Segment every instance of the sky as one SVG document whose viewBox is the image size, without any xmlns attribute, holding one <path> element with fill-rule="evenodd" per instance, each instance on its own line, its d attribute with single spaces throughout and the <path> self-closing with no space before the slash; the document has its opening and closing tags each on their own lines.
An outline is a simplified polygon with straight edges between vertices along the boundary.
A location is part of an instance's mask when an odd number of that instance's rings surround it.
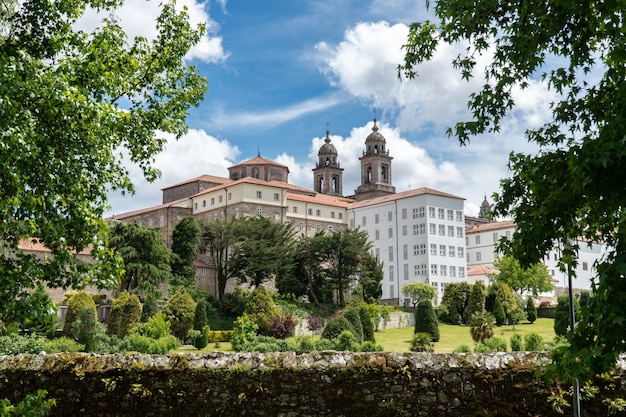
<svg viewBox="0 0 626 417">
<path fill-rule="evenodd" d="M 463 49 L 463 45 L 439 47 L 431 62 L 419 68 L 419 78 L 411 80 L 399 80 L 396 68 L 403 60 L 403 48 L 411 22 L 435 19 L 422 0 L 238 0 L 207 1 L 178 0 L 178 6 L 187 5 L 193 23 L 205 22 L 208 35 L 189 53 L 188 60 L 208 81 L 208 91 L 200 106 L 189 111 L 187 135 L 178 141 L 170 140 L 165 151 L 156 158 L 155 165 L 162 173 L 161 178 L 149 185 L 136 166 L 127 166 L 137 190 L 134 196 L 109 193 L 110 215 L 161 204 L 161 188 L 205 174 L 227 177 L 229 166 L 259 155 L 290 167 L 289 183 L 313 189 L 313 169 L 327 129 L 343 169 L 343 195 L 351 195 L 360 183 L 360 157 L 375 116 L 392 158 L 392 180 L 397 192 L 424 186 L 465 198 L 465 215 L 476 216 L 481 202 L 499 190 L 500 180 L 511 175 L 507 168 L 508 156 L 511 152 L 536 152 L 524 139 L 524 130 L 546 122 L 551 94 L 540 82 L 532 82 L 524 92 L 513 92 L 517 107 L 505 121 L 501 132 L 474 138 L 466 147 L 446 135 L 446 129 L 458 121 L 468 120 L 467 102 L 469 94 L 483 86 L 480 75 L 466 82 L 450 63 Z M 116 12 L 129 36 L 154 36 L 154 23 L 158 10 L 158 1 L 126 0 L 125 6 Z M 489 62 L 489 55 L 477 60 L 483 65 Z"/>
</svg>

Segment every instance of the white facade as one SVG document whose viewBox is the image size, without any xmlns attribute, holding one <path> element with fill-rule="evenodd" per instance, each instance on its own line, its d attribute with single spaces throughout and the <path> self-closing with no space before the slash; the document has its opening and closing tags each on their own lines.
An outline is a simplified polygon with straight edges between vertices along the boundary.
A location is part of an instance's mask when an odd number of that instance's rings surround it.
<svg viewBox="0 0 626 417">
<path fill-rule="evenodd" d="M 401 306 L 411 301 L 401 291 L 403 285 L 412 282 L 425 282 L 436 288 L 440 301 L 446 284 L 466 281 L 466 274 L 464 204 L 463 198 L 426 188 L 422 188 L 401 193 L 380 197 L 351 204 L 348 208 L 349 227 L 365 230 L 370 237 L 373 252 L 383 264 L 384 277 L 382 282 L 383 300 L 398 301 Z"/>
</svg>

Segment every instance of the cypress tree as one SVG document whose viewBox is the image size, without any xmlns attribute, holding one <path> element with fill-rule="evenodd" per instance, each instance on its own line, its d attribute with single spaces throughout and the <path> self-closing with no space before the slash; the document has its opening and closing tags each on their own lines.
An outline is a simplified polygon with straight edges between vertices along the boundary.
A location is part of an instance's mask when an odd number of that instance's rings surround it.
<svg viewBox="0 0 626 417">
<path fill-rule="evenodd" d="M 501 326 L 504 322 L 506 318 L 506 315 L 499 296 L 497 295 L 495 299 L 493 310 L 493 314 L 496 320 L 496 325 Z"/>
<path fill-rule="evenodd" d="M 532 297 L 528 297 L 526 307 L 527 319 L 532 325 L 537 318 L 537 309 L 535 305 Z"/>
<path fill-rule="evenodd" d="M 440 338 L 440 334 L 436 314 L 430 300 L 423 300 L 417 304 L 415 311 L 415 324 L 414 333 L 429 333 L 432 337 L 432 342 L 438 342 Z"/>
</svg>

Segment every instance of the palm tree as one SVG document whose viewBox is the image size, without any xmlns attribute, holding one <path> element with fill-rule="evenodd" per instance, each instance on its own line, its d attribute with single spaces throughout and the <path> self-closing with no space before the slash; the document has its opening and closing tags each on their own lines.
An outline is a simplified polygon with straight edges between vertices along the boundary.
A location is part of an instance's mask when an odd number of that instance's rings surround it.
<svg viewBox="0 0 626 417">
<path fill-rule="evenodd" d="M 476 312 L 471 316 L 469 321 L 470 327 L 470 332 L 473 340 L 477 343 L 481 343 L 485 340 L 492 337 L 495 334 L 493 329 L 495 321 L 495 317 L 490 313 L 483 309 L 482 311 Z"/>
</svg>

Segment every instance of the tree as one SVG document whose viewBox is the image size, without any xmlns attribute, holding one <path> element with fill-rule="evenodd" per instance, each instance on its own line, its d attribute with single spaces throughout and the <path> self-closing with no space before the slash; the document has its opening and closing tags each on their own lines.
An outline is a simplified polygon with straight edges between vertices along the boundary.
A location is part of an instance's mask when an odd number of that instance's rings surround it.
<svg viewBox="0 0 626 417">
<path fill-rule="evenodd" d="M 281 223 L 264 216 L 257 216 L 253 217 L 246 217 L 238 221 L 240 233 L 238 235 L 239 241 L 229 260 L 229 267 L 239 278 L 240 282 L 250 282 L 251 286 L 258 287 L 278 275 L 286 274 L 292 266 L 293 238 L 296 232 L 292 224 L 288 223 Z"/>
<path fill-rule="evenodd" d="M 246 305 L 245 312 L 248 318 L 258 326 L 258 330 L 260 334 L 268 336 L 271 335 L 270 329 L 272 319 L 275 317 L 281 315 L 273 300 L 268 290 L 264 286 L 259 286 L 254 289 Z"/>
<path fill-rule="evenodd" d="M 528 297 L 526 307 L 527 318 L 528 320 L 531 324 L 535 322 L 537 318 L 537 308 L 532 297 Z"/>
<path fill-rule="evenodd" d="M 364 254 L 361 264 L 361 267 L 358 274 L 358 284 L 362 291 L 361 295 L 364 301 L 371 302 L 374 300 L 378 300 L 382 295 L 382 281 L 384 276 L 383 271 L 383 265 L 377 257 L 368 252 Z"/>
<path fill-rule="evenodd" d="M 466 309 L 466 317 L 471 317 L 474 313 L 478 313 L 485 309 L 486 290 L 483 283 L 481 281 L 477 281 L 473 286 L 468 300 L 468 305 Z"/>
<path fill-rule="evenodd" d="M 196 281 L 196 268 L 194 262 L 199 252 L 199 247 L 200 227 L 196 219 L 192 216 L 188 216 L 177 222 L 172 233 L 171 262 L 172 283 L 174 287 L 181 286 L 186 287 L 188 291 L 192 291 L 195 287 Z"/>
<path fill-rule="evenodd" d="M 462 282 L 460 283 L 453 283 L 446 285 L 442 299 L 442 304 L 446 305 L 449 311 L 448 316 L 452 324 L 459 324 L 465 321 L 465 311 L 469 302 L 470 289 L 469 284 Z"/>
<path fill-rule="evenodd" d="M 557 300 L 557 305 L 554 312 L 554 331 L 557 336 L 566 336 L 567 332 L 571 330 L 570 321 L 570 304 L 568 296 L 559 296 Z M 577 299 L 574 299 L 574 305 L 575 315 L 578 316 L 579 315 L 580 307 Z"/>
<path fill-rule="evenodd" d="M 440 338 L 440 335 L 437 317 L 430 299 L 425 298 L 420 300 L 416 307 L 414 315 L 415 319 L 414 333 L 427 333 L 432 336 L 431 342 L 438 342 Z"/>
<path fill-rule="evenodd" d="M 159 285 L 168 282 L 171 278 L 169 259 L 169 253 L 161 237 L 162 230 L 155 228 L 146 228 L 137 223 L 127 224 L 119 222 L 112 227 L 111 246 L 124 261 L 124 272 L 118 287 L 118 292 L 126 291 L 138 294 L 147 294 L 151 293 L 160 294 Z"/>
<path fill-rule="evenodd" d="M 582 313 L 586 326 L 577 327 L 567 347 L 557 349 L 553 352 L 560 376 L 567 379 L 577 376 L 585 379 L 612 369 L 619 354 L 626 351 L 626 339 L 622 337 L 626 311 L 622 308 L 626 302 L 626 282 L 623 278 L 626 259 L 626 230 L 623 209 L 626 204 L 626 194 L 621 174 L 626 156 L 626 149 L 623 145 L 626 87 L 626 57 L 624 53 L 623 30 L 624 7 L 620 2 L 582 2 L 566 3 L 535 0 L 520 2 L 476 1 L 469 9 L 465 1 L 445 0 L 436 2 L 435 13 L 440 20 L 439 26 L 428 22 L 412 25 L 405 49 L 405 60 L 398 70 L 410 78 L 416 76 L 416 66 L 431 58 L 440 41 L 451 44 L 468 41 L 467 53 L 459 55 L 453 63 L 465 79 L 471 77 L 478 61 L 474 55 L 489 51 L 493 61 L 484 69 L 485 83 L 480 91 L 472 93 L 468 106 L 473 115 L 471 120 L 459 123 L 447 132 L 465 145 L 473 135 L 500 131 L 504 119 L 514 108 L 513 92 L 528 87 L 533 80 L 540 80 L 559 95 L 551 105 L 551 120 L 538 128 L 529 128 L 526 132 L 527 139 L 541 148 L 531 154 L 511 153 L 510 160 L 511 177 L 503 180 L 493 210 L 494 216 L 511 216 L 518 226 L 511 241 L 502 243 L 502 249 L 517 258 L 524 267 L 540 261 L 555 245 L 562 249 L 560 263 L 563 270 L 575 271 L 579 242 L 603 241 L 609 250 L 597 265 L 592 297 Z"/>
<path fill-rule="evenodd" d="M 429 300 L 432 305 L 432 300 L 436 295 L 436 290 L 430 285 L 423 282 L 413 282 L 402 285 L 402 293 L 410 298 L 414 308 L 423 300 Z"/>
<path fill-rule="evenodd" d="M 325 261 L 327 262 L 326 275 L 328 281 L 337 294 L 340 307 L 345 305 L 345 291 L 347 290 L 355 275 L 359 270 L 363 261 L 368 255 L 371 245 L 367 232 L 356 229 L 348 229 L 336 230 L 331 234 L 323 237 L 327 245 L 327 249 Z"/>
<path fill-rule="evenodd" d="M 521 294 L 526 291 L 531 292 L 535 296 L 542 292 L 550 291 L 553 288 L 552 279 L 545 265 L 541 263 L 535 263 L 524 269 L 520 264 L 518 260 L 509 255 L 506 255 L 495 260 L 494 265 L 500 272 L 492 278 L 498 281 L 503 282 L 510 286 L 513 290 Z"/>
<path fill-rule="evenodd" d="M 140 323 L 142 312 L 142 307 L 138 297 L 134 294 L 131 294 L 124 290 L 112 303 L 108 321 L 108 333 L 116 336 L 121 339 L 125 337 L 131 329 Z"/>
<path fill-rule="evenodd" d="M 112 288 L 118 283 L 120 266 L 107 246 L 107 227 L 102 215 L 108 207 L 107 194 L 110 190 L 133 193 L 134 189 L 121 155 L 139 166 L 148 180 L 154 180 L 160 174 L 151 165 L 154 158 L 164 147 L 168 136 L 179 138 L 187 131 L 185 120 L 188 108 L 200 102 L 206 90 L 206 80 L 183 60 L 190 48 L 200 40 L 205 27 L 192 28 L 185 11 L 177 12 L 173 3 L 164 3 L 156 23 L 157 36 L 153 41 L 138 37 L 130 42 L 114 15 L 122 0 L 108 2 L 81 0 L 70 3 L 34 0 L 25 2 L 1 2 L 0 7 L 0 87 L 0 141 L 2 148 L 0 155 L 0 240 L 2 247 L 0 254 L 0 320 L 7 322 L 19 321 L 25 306 L 17 302 L 40 282 L 52 287 L 79 288 L 92 284 L 104 288 Z M 90 33 L 79 30 L 75 24 L 88 7 L 98 9 L 107 17 Z M 44 260 L 24 253 L 19 247 L 25 240 L 40 243 L 51 251 Z M 95 263 L 86 262 L 75 254 L 90 250 Z"/>
<path fill-rule="evenodd" d="M 485 340 L 494 336 L 494 331 L 493 327 L 496 320 L 494 316 L 490 313 L 485 310 L 481 310 L 483 311 L 473 313 L 469 320 L 470 330 L 471 335 L 473 340 L 477 343 L 483 343 Z"/>
<path fill-rule="evenodd" d="M 231 248 L 235 243 L 237 232 L 237 219 L 220 217 L 202 225 L 201 245 L 208 253 L 214 265 L 215 269 L 218 288 L 218 299 L 223 299 L 227 282 L 234 278 L 234 274 L 228 263 L 229 255 Z"/>
<path fill-rule="evenodd" d="M 504 310 L 505 316 L 512 310 L 515 308 L 520 307 L 511 288 L 505 283 L 498 281 L 494 281 L 489 287 L 487 296 L 485 302 L 486 310 L 495 313 L 495 302 L 496 298 L 500 298 L 501 304 Z"/>
<path fill-rule="evenodd" d="M 501 299 L 499 295 L 496 295 L 493 310 L 493 314 L 494 316 L 496 321 L 496 325 L 500 326 L 504 324 L 504 322 L 506 319 L 506 312 L 502 304 Z"/>
<path fill-rule="evenodd" d="M 180 340 L 183 341 L 186 339 L 188 331 L 192 329 L 195 315 L 196 303 L 184 287 L 182 287 L 164 304 L 162 311 L 166 318 L 170 323 L 172 334 Z"/>
<path fill-rule="evenodd" d="M 28 295 L 25 301 L 28 307 L 19 324 L 22 329 L 26 329 L 32 333 L 42 334 L 46 336 L 53 337 L 57 327 L 57 308 L 48 293 L 40 283 L 35 291 Z"/>
<path fill-rule="evenodd" d="M 88 309 L 93 310 L 94 317 L 96 314 L 96 307 L 92 297 L 84 291 L 80 291 L 70 296 L 67 303 L 67 307 L 63 329 L 64 334 L 69 337 L 74 337 L 73 328 L 76 322 L 78 322 L 81 318 L 83 311 Z"/>
</svg>

